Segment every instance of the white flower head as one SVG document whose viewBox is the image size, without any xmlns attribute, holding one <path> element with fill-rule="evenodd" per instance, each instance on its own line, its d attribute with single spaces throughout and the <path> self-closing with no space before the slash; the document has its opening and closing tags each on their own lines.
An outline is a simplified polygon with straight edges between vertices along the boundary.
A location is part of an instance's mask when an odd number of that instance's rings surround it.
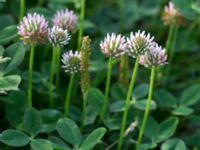
<svg viewBox="0 0 200 150">
<path fill-rule="evenodd" d="M 166 50 L 164 49 L 156 43 L 154 42 L 146 53 L 140 57 L 140 64 L 148 68 L 150 68 L 162 66 L 168 63 L 167 61 L 167 57 Z"/>
<path fill-rule="evenodd" d="M 65 72 L 68 72 L 72 74 L 77 73 L 80 69 L 80 53 L 77 51 L 73 53 L 73 52 L 71 49 L 69 52 L 65 52 L 62 56 L 62 60 L 63 64 L 62 68 L 64 68 Z"/>
<path fill-rule="evenodd" d="M 39 44 L 44 43 L 47 37 L 48 29 L 48 24 L 43 15 L 40 15 L 36 13 L 32 14 L 28 14 L 27 16 L 23 17 L 22 21 L 21 21 L 19 26 L 18 27 L 18 33 L 20 37 L 21 40 L 26 44 L 36 45 Z"/>
<path fill-rule="evenodd" d="M 74 12 L 74 11 L 67 9 L 58 11 L 57 12 L 52 20 L 54 26 L 59 26 L 61 28 L 66 30 L 66 29 L 70 32 L 72 32 L 75 28 L 77 24 L 77 18 L 78 18 Z"/>
<path fill-rule="evenodd" d="M 120 34 L 118 34 L 112 33 L 111 35 L 109 34 L 108 33 L 104 40 L 100 42 L 100 46 L 102 53 L 106 55 L 108 57 L 115 57 L 115 58 L 120 56 L 124 54 L 126 49 L 126 44 L 125 37 Z"/>
<path fill-rule="evenodd" d="M 60 46 L 62 47 L 66 45 L 67 45 L 70 39 L 70 37 L 67 30 L 62 30 L 64 29 L 57 27 L 59 26 L 53 26 L 52 28 L 48 30 L 48 36 L 49 42 L 53 45 L 51 46 L 56 47 Z"/>
<path fill-rule="evenodd" d="M 126 50 L 129 56 L 134 57 L 139 56 L 137 55 L 142 55 L 146 52 L 153 42 L 154 37 L 151 37 L 149 33 L 146 36 L 145 31 L 141 32 L 140 31 L 140 30 L 134 34 L 133 33 L 132 31 L 129 38 L 127 38 L 127 50 Z"/>
</svg>

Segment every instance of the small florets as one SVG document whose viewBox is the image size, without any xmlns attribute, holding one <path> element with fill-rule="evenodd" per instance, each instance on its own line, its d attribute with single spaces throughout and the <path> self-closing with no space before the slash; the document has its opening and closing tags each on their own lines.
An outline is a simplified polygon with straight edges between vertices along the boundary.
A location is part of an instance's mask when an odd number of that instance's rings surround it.
<svg viewBox="0 0 200 150">
<path fill-rule="evenodd" d="M 114 33 L 110 34 L 112 35 L 108 34 L 107 33 L 106 39 L 105 37 L 104 41 L 101 41 L 100 46 L 102 53 L 106 55 L 108 57 L 115 57 L 115 58 L 120 56 L 124 54 L 126 49 L 126 44 L 125 37 L 119 34 L 118 35 Z"/>
<path fill-rule="evenodd" d="M 64 29 L 57 27 L 59 26 L 53 26 L 52 28 L 48 30 L 48 36 L 49 42 L 53 45 L 51 46 L 56 47 L 60 46 L 62 47 L 66 45 L 67 45 L 70 39 L 70 37 L 67 30 L 62 30 Z"/>
<path fill-rule="evenodd" d="M 47 37 L 48 31 L 48 24 L 44 17 L 43 16 L 36 13 L 32 14 L 29 14 L 23 18 L 18 27 L 18 33 L 20 37 L 20 38 L 24 43 L 25 44 L 35 45 L 39 44 L 44 43 Z"/>
<path fill-rule="evenodd" d="M 52 20 L 53 21 L 53 25 L 56 26 L 57 26 L 65 30 L 69 30 L 67 31 L 71 32 L 75 29 L 77 22 L 77 17 L 75 13 L 74 12 L 74 11 L 66 9 L 66 10 L 57 11 L 57 12 Z"/>
<path fill-rule="evenodd" d="M 140 30 L 134 34 L 133 35 L 132 31 L 129 38 L 127 38 L 127 50 L 126 50 L 129 56 L 134 57 L 142 55 L 148 50 L 149 46 L 151 46 L 153 39 L 154 38 L 150 36 L 150 34 L 145 35 L 145 31 L 141 32 L 140 31 Z"/>
<path fill-rule="evenodd" d="M 62 67 L 64 68 L 65 72 L 68 72 L 72 74 L 77 73 L 80 69 L 80 55 L 78 51 L 77 53 L 77 51 L 73 53 L 73 51 L 68 51 L 70 52 L 67 52 L 62 55 L 62 59 L 63 65 Z"/>
<path fill-rule="evenodd" d="M 166 64 L 167 64 L 167 57 L 165 49 L 164 49 L 156 43 L 155 43 L 153 44 L 152 44 L 148 51 L 143 55 L 140 58 L 140 64 L 148 68 L 150 68 L 162 66 Z"/>
</svg>

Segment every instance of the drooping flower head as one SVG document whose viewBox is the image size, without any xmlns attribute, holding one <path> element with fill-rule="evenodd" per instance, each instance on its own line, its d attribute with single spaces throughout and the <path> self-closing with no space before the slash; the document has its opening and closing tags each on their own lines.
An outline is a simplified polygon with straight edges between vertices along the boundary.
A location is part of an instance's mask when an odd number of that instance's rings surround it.
<svg viewBox="0 0 200 150">
<path fill-rule="evenodd" d="M 65 30 L 67 29 L 70 33 L 71 32 L 75 29 L 77 22 L 77 17 L 75 13 L 71 10 L 65 9 L 66 10 L 57 11 L 57 12 L 52 20 L 54 26 L 57 26 Z"/>
<path fill-rule="evenodd" d="M 35 45 L 44 43 L 47 37 L 48 29 L 48 24 L 47 22 L 43 16 L 36 13 L 32 14 L 28 14 L 27 16 L 23 17 L 22 21 L 21 21 L 19 26 L 18 27 L 18 33 L 20 37 L 20 38 L 24 43 L 25 44 Z"/>
<path fill-rule="evenodd" d="M 170 1 L 167 6 L 165 6 L 163 14 L 162 19 L 165 25 L 180 25 L 184 22 L 184 18 L 175 7 L 173 3 L 173 2 Z"/>
<path fill-rule="evenodd" d="M 152 42 L 154 38 L 155 37 L 151 37 L 149 33 L 146 36 L 145 31 L 141 32 L 140 31 L 140 30 L 134 34 L 133 33 L 132 31 L 129 38 L 127 38 L 127 50 L 126 50 L 129 56 L 134 57 L 142 55 L 146 52 L 153 42 Z"/>
<path fill-rule="evenodd" d="M 57 47 L 61 46 L 62 47 L 68 44 L 68 43 L 70 39 L 70 37 L 67 30 L 62 30 L 64 29 L 57 27 L 59 26 L 54 26 L 48 30 L 48 37 L 49 41 L 52 45 L 53 47 Z"/>
<path fill-rule="evenodd" d="M 126 49 L 126 44 L 125 37 L 120 34 L 116 35 L 118 34 L 112 33 L 111 35 L 109 34 L 108 33 L 104 40 L 100 42 L 100 46 L 102 53 L 106 55 L 108 57 L 115 57 L 115 58 L 120 56 L 124 54 Z"/>
<path fill-rule="evenodd" d="M 64 68 L 65 72 L 69 72 L 69 73 L 73 74 L 79 71 L 80 69 L 80 55 L 78 51 L 77 53 L 77 51 L 73 53 L 72 49 L 71 51 L 67 52 L 62 55 L 62 59 L 63 65 L 62 67 Z"/>
<path fill-rule="evenodd" d="M 163 66 L 163 65 L 167 64 L 167 55 L 165 49 L 164 49 L 156 43 L 154 41 L 154 45 L 153 43 L 149 48 L 149 49 L 145 54 L 140 57 L 140 64 L 148 68 Z"/>
</svg>

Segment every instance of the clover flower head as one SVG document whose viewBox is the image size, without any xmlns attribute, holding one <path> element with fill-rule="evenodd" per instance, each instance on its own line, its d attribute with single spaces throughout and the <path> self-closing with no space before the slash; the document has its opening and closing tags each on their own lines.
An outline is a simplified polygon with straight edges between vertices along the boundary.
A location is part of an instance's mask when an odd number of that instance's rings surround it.
<svg viewBox="0 0 200 150">
<path fill-rule="evenodd" d="M 163 14 L 162 19 L 165 25 L 173 25 L 182 24 L 184 22 L 184 18 L 175 7 L 173 3 L 174 2 L 169 1 L 169 2 L 167 6 L 165 6 Z"/>
<path fill-rule="evenodd" d="M 57 27 L 59 26 L 53 26 L 52 28 L 48 29 L 48 37 L 49 41 L 52 45 L 54 47 L 59 47 L 59 46 L 63 47 L 63 46 L 67 45 L 70 39 L 70 38 L 69 34 L 67 30 L 62 30 L 64 29 Z"/>
<path fill-rule="evenodd" d="M 18 27 L 18 33 L 20 37 L 20 39 L 25 43 L 23 44 L 28 44 L 35 45 L 44 43 L 46 39 L 48 32 L 48 24 L 43 15 L 40 15 L 36 13 L 32 14 L 28 14 L 27 16 L 23 17 L 22 21 L 21 21 L 19 26 Z"/>
<path fill-rule="evenodd" d="M 148 68 L 150 68 L 162 66 L 166 64 L 167 64 L 167 55 L 165 49 L 164 49 L 156 43 L 154 41 L 154 45 L 153 43 L 149 48 L 149 49 L 145 54 L 140 57 L 140 64 Z"/>
<path fill-rule="evenodd" d="M 66 29 L 70 32 L 71 32 L 75 29 L 77 22 L 77 17 L 75 13 L 74 12 L 74 11 L 66 9 L 65 10 L 57 11 L 57 13 L 55 14 L 53 19 L 52 20 L 54 26 L 58 26 L 63 29 L 66 30 Z"/>
<path fill-rule="evenodd" d="M 124 54 L 126 49 L 126 44 L 125 37 L 120 34 L 118 34 L 112 33 L 111 35 L 109 34 L 108 33 L 104 40 L 100 42 L 100 46 L 102 53 L 109 57 L 113 57 L 115 58 L 120 56 Z"/>
<path fill-rule="evenodd" d="M 151 37 L 149 33 L 146 36 L 145 31 L 141 32 L 140 30 L 134 34 L 133 33 L 133 32 L 130 33 L 130 37 L 128 38 L 127 39 L 127 50 L 126 50 L 129 56 L 134 57 L 141 55 L 142 55 L 146 52 L 153 42 L 152 42 L 154 38 L 155 37 Z"/>
<path fill-rule="evenodd" d="M 73 53 L 72 49 L 71 51 L 67 52 L 62 55 L 62 60 L 63 64 L 62 68 L 64 68 L 65 72 L 68 72 L 72 74 L 77 73 L 80 69 L 80 55 L 78 51 L 77 53 L 77 51 Z"/>
</svg>

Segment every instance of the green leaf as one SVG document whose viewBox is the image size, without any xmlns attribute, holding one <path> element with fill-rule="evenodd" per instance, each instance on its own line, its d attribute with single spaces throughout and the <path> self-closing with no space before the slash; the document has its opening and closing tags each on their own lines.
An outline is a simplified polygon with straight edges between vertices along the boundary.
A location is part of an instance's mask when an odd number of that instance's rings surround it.
<svg viewBox="0 0 200 150">
<path fill-rule="evenodd" d="M 186 106 L 190 106 L 195 104 L 196 103 L 200 100 L 200 91 L 199 93 L 200 89 L 200 84 L 197 84 L 193 85 L 188 88 L 184 90 L 181 96 L 180 103 L 180 105 Z"/>
<path fill-rule="evenodd" d="M 113 84 L 110 91 L 111 95 L 112 98 L 116 100 L 122 100 L 126 98 L 126 92 L 127 92 L 125 88 L 120 84 L 116 83 L 117 84 Z"/>
<path fill-rule="evenodd" d="M 157 143 L 143 143 L 145 144 L 141 143 L 139 147 L 139 150 L 146 150 L 155 149 L 157 147 Z"/>
<path fill-rule="evenodd" d="M 87 92 L 85 96 L 86 100 L 88 101 L 89 105 L 91 105 L 94 110 L 99 113 L 100 111 L 101 113 L 102 105 L 102 104 L 104 97 L 103 93 L 99 90 L 95 88 L 90 88 Z"/>
<path fill-rule="evenodd" d="M 42 120 L 39 112 L 34 108 L 29 108 L 31 109 L 27 109 L 24 116 L 23 120 L 23 124 L 24 130 L 32 136 L 33 136 L 37 135 L 42 128 Z"/>
<path fill-rule="evenodd" d="M 0 135 L 0 141 L 10 146 L 19 147 L 27 145 L 29 142 L 30 141 L 28 136 L 22 132 L 16 130 L 10 129 L 3 131 Z"/>
<path fill-rule="evenodd" d="M 8 44 L 10 41 L 17 37 L 17 26 L 16 25 L 12 25 L 10 26 L 9 26 L 0 31 L 0 44 L 5 45 L 3 44 Z"/>
<path fill-rule="evenodd" d="M 147 84 L 141 84 L 135 88 L 133 92 L 133 99 L 137 99 L 136 100 L 141 98 L 145 98 L 143 97 L 147 96 L 149 88 L 149 85 Z"/>
<path fill-rule="evenodd" d="M 4 47 L 0 45 L 0 55 L 1 57 L 4 53 Z"/>
<path fill-rule="evenodd" d="M 177 101 L 176 97 L 166 90 L 162 89 L 158 90 L 157 89 L 154 93 L 155 99 L 159 107 L 168 108 L 173 108 L 177 107 Z"/>
<path fill-rule="evenodd" d="M 106 133 L 106 129 L 104 128 L 99 128 L 95 130 L 84 140 L 84 141 L 80 148 L 78 149 L 81 150 L 89 150 L 93 148 L 99 141 L 104 135 Z"/>
<path fill-rule="evenodd" d="M 161 150 L 186 150 L 186 146 L 183 140 L 176 138 L 172 138 L 174 139 L 169 139 L 164 142 L 161 146 Z"/>
<path fill-rule="evenodd" d="M 191 108 L 184 106 L 179 106 L 179 107 L 172 111 L 172 114 L 180 116 L 187 116 L 191 114 L 194 110 Z"/>
<path fill-rule="evenodd" d="M 58 119 L 61 118 L 62 114 L 61 112 L 55 109 L 44 109 L 40 111 L 41 117 L 42 117 L 43 127 L 42 132 L 48 132 L 46 133 L 54 131 L 56 128 L 56 124 Z"/>
<path fill-rule="evenodd" d="M 182 1 L 178 0 L 173 0 L 173 1 L 175 5 L 176 9 L 178 9 L 178 10 L 181 14 L 182 15 L 187 19 L 189 20 L 193 20 L 196 19 L 196 15 L 194 11 L 193 12 L 191 5 L 192 7 L 192 0 L 180 0 Z"/>
<path fill-rule="evenodd" d="M 51 142 L 49 140 L 41 139 L 33 139 L 31 143 L 31 148 L 34 150 L 53 150 L 53 148 Z"/>
<path fill-rule="evenodd" d="M 110 108 L 110 111 L 113 112 L 123 112 L 125 108 L 125 101 L 124 100 L 122 101 L 118 101 L 112 104 Z"/>
<path fill-rule="evenodd" d="M 53 146 L 53 148 L 55 148 L 57 150 L 57 149 L 60 150 L 72 150 L 63 140 L 58 137 L 54 136 L 50 136 L 49 139 L 51 142 Z"/>
<path fill-rule="evenodd" d="M 15 43 L 11 45 L 7 48 L 6 49 L 4 53 L 4 57 L 8 57 L 12 59 L 11 60 L 7 62 L 5 66 L 6 66 L 5 69 L 4 71 L 3 69 L 4 74 L 7 74 L 12 71 L 12 70 L 17 68 L 17 66 L 19 66 L 22 62 L 24 58 L 25 54 L 25 48 L 23 44 L 19 43 Z"/>
<path fill-rule="evenodd" d="M 139 100 L 135 102 L 134 107 L 140 110 L 143 110 L 143 112 L 146 108 L 147 103 L 147 99 L 143 99 L 145 100 Z M 155 101 L 151 100 L 150 106 L 150 110 L 152 110 L 156 109 L 156 105 Z"/>
<path fill-rule="evenodd" d="M 158 135 L 157 142 L 160 142 L 172 136 L 176 130 L 177 126 L 179 121 L 177 117 L 170 117 L 164 121 L 160 124 L 159 134 Z"/>
<path fill-rule="evenodd" d="M 75 146 L 78 146 L 80 144 L 81 140 L 81 135 L 80 130 L 73 120 L 66 118 L 61 118 L 63 119 L 59 119 L 57 123 L 56 128 L 60 136 L 66 141 Z"/>
<path fill-rule="evenodd" d="M 10 95 L 5 98 L 5 102 L 6 101 L 8 102 L 6 103 L 5 104 L 6 117 L 12 126 L 17 127 L 20 125 L 23 119 L 23 116 L 25 112 L 28 105 L 27 97 L 24 91 L 15 91 L 10 94 Z"/>
<path fill-rule="evenodd" d="M 6 93 L 8 91 L 14 90 L 18 90 L 18 87 L 21 81 L 21 77 L 17 75 L 11 75 L 7 76 L 4 76 L 6 77 L 0 76 L 0 92 L 2 93 Z"/>
<path fill-rule="evenodd" d="M 147 138 L 153 142 L 155 141 L 158 135 L 159 129 L 159 125 L 157 121 L 151 116 L 149 116 L 147 120 L 147 122 L 145 126 L 144 134 Z M 141 120 L 139 123 L 139 127 L 141 127 Z"/>
</svg>

